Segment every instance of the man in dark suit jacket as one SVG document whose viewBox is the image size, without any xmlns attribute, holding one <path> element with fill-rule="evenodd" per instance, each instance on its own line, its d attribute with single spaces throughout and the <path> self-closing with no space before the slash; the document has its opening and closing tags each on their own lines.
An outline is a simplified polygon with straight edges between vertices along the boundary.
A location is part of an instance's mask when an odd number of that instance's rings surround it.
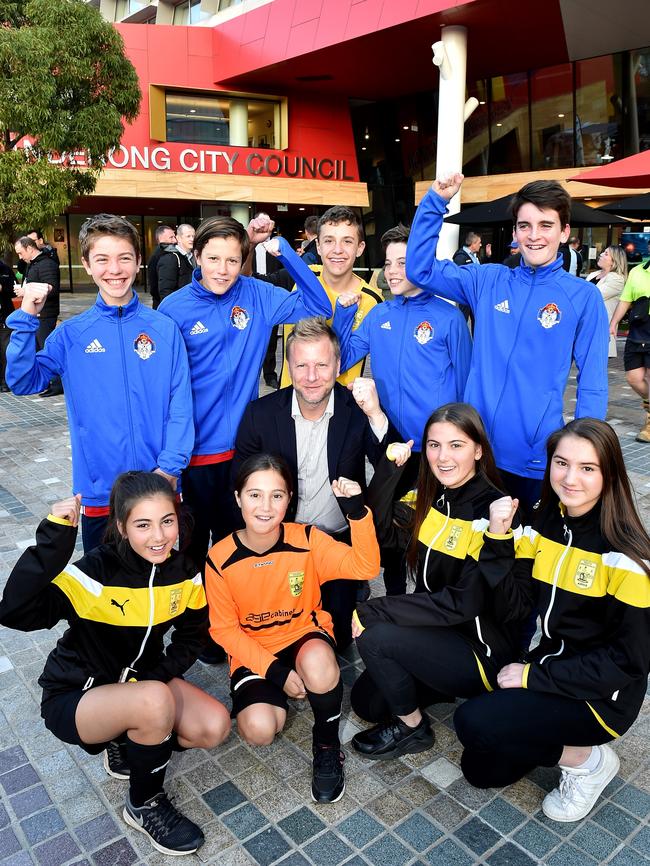
<svg viewBox="0 0 650 866">
<path fill-rule="evenodd" d="M 59 292 L 60 288 L 60 273 L 58 257 L 54 257 L 44 248 L 39 248 L 37 243 L 32 237 L 22 236 L 15 242 L 15 251 L 21 261 L 20 269 L 23 276 L 22 285 L 33 282 L 49 284 L 51 288 L 39 317 L 39 327 L 36 333 L 36 341 L 38 349 L 42 349 L 47 338 L 56 326 L 60 310 Z M 64 392 L 60 377 L 56 376 L 50 382 L 47 388 L 38 395 L 42 397 L 58 396 Z"/>
<path fill-rule="evenodd" d="M 390 441 L 400 441 L 401 437 L 390 424 L 379 403 L 372 379 L 357 378 L 350 391 L 336 382 L 340 367 L 340 351 L 336 335 L 322 319 L 304 319 L 296 325 L 287 341 L 287 359 L 294 385 L 249 403 L 238 429 L 233 462 L 233 478 L 247 457 L 263 452 L 279 455 L 285 458 L 291 470 L 294 488 L 286 519 L 315 525 L 342 541 L 350 541 L 347 522 L 331 489 L 331 482 L 341 476 L 356 481 L 365 489 L 365 457 L 374 465 Z M 356 602 L 357 581 L 337 581 L 326 583 L 322 589 L 323 607 L 332 614 L 338 649 L 343 649 L 351 642 L 351 618 Z"/>
<path fill-rule="evenodd" d="M 161 301 L 177 290 L 191 283 L 193 274 L 196 264 L 193 254 L 193 250 L 195 231 L 194 227 L 188 224 L 180 224 L 176 230 L 177 244 L 168 246 L 158 260 L 157 269 L 157 281 L 158 293 Z"/>
<path fill-rule="evenodd" d="M 175 229 L 167 225 L 161 224 L 156 228 L 155 233 L 156 246 L 147 264 L 147 278 L 148 286 L 152 299 L 152 305 L 153 309 L 157 309 L 161 301 L 158 285 L 158 276 L 157 269 L 159 260 L 166 250 L 167 247 L 176 243 L 176 236 Z"/>
</svg>

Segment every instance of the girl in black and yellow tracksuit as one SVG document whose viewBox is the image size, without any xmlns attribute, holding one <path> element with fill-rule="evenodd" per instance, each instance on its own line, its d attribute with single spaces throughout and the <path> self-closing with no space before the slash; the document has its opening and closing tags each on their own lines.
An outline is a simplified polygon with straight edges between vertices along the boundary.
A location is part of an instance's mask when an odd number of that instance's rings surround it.
<svg viewBox="0 0 650 866">
<path fill-rule="evenodd" d="M 466 702 L 455 713 L 455 725 L 464 749 L 461 766 L 469 782 L 481 788 L 512 784 L 535 767 L 561 765 L 561 786 L 546 797 L 541 808 L 554 821 L 574 821 L 586 816 L 619 767 L 618 757 L 606 744 L 627 731 L 637 717 L 645 695 L 650 658 L 650 539 L 635 511 L 618 440 L 610 426 L 594 419 L 577 419 L 553 435 L 548 442 L 548 462 L 540 511 L 518 545 L 507 539 L 495 542 L 495 565 L 500 562 L 502 573 L 524 575 L 533 589 L 536 608 L 541 612 L 542 638 L 527 664 L 510 664 L 498 673 L 499 690 Z"/>
<path fill-rule="evenodd" d="M 104 762 L 108 774 L 131 781 L 123 818 L 147 835 L 158 850 L 178 855 L 194 852 L 204 840 L 200 829 L 171 806 L 164 793 L 164 776 L 173 748 L 213 747 L 226 738 L 230 728 L 228 713 L 219 702 L 181 678 L 202 651 L 208 636 L 208 608 L 199 572 L 191 560 L 173 548 L 179 534 L 174 494 L 168 482 L 158 473 L 130 472 L 118 477 L 111 494 L 111 525 L 114 529 L 114 541 L 99 546 L 73 564 L 80 496 L 53 504 L 51 514 L 37 527 L 36 543 L 22 554 L 8 579 L 0 605 L 0 625 L 24 631 L 50 628 L 65 619 L 69 626 L 48 657 L 39 682 L 43 689 L 41 712 L 46 725 L 58 738 L 94 754 L 106 750 Z M 165 648 L 162 638 L 173 628 L 170 644 Z"/>
<path fill-rule="evenodd" d="M 467 697 L 493 690 L 499 668 L 517 657 L 521 620 L 530 606 L 523 590 L 513 586 L 514 577 L 494 567 L 490 528 L 490 506 L 498 500 L 514 512 L 517 506 L 494 485 L 498 480 L 486 434 L 477 412 L 466 404 L 447 404 L 435 412 L 425 426 L 417 498 L 410 495 L 393 506 L 393 497 L 401 472 L 388 458 L 379 465 L 368 492 L 381 545 L 407 550 L 407 561 L 415 580 L 415 592 L 411 595 L 376 598 L 358 606 L 357 646 L 367 668 L 352 690 L 352 707 L 364 719 L 383 722 L 389 716 L 402 717 L 353 737 L 353 746 L 371 758 L 391 757 L 433 745 L 427 721 L 418 708 L 444 695 Z M 401 718 L 411 716 L 412 726 L 423 725 L 420 743 L 409 743 L 408 723 L 400 733 Z"/>
</svg>

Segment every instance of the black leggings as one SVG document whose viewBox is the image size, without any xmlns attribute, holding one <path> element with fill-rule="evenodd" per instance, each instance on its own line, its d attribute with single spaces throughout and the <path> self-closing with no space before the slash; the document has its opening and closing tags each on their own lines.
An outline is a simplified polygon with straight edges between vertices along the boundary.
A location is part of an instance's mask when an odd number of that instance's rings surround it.
<svg viewBox="0 0 650 866">
<path fill-rule="evenodd" d="M 389 703 L 375 684 L 368 671 L 364 670 L 352 686 L 350 700 L 352 708 L 357 715 L 366 721 L 376 723 L 388 721 L 393 715 Z M 430 705 L 438 703 L 454 703 L 455 696 L 443 694 L 416 680 L 415 685 L 418 705 L 422 711 Z"/>
<path fill-rule="evenodd" d="M 385 699 L 393 715 L 409 715 L 419 706 L 418 682 L 439 693 L 461 697 L 473 697 L 486 691 L 473 649 L 467 640 L 452 628 L 402 626 L 391 623 L 378 623 L 367 627 L 357 641 L 357 646 L 370 676 Z M 499 666 L 484 660 L 483 665 L 490 682 L 495 682 Z"/>
<path fill-rule="evenodd" d="M 553 767 L 559 762 L 564 746 L 583 746 L 600 745 L 614 739 L 600 724 L 584 701 L 520 688 L 511 688 L 497 691 L 468 700 L 455 711 L 454 720 L 457 734 L 464 747 L 461 764 L 464 775 L 471 784 L 479 788 L 502 787 L 512 784 L 538 766 Z"/>
</svg>

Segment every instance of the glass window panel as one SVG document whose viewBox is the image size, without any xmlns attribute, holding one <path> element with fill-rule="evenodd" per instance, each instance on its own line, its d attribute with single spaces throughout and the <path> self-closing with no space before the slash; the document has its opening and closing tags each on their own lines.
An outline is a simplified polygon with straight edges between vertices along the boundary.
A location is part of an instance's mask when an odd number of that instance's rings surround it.
<svg viewBox="0 0 650 866">
<path fill-rule="evenodd" d="M 235 108 L 228 96 L 217 95 L 213 96 L 188 93 L 167 92 L 166 97 L 166 119 L 167 141 L 229 145 L 230 141 L 230 123 L 232 118 L 233 129 L 236 129 Z M 257 149 L 280 148 L 280 103 L 269 100 L 238 100 L 236 105 L 245 112 L 242 121 L 247 120 L 246 144 Z"/>
<path fill-rule="evenodd" d="M 190 0 L 189 9 L 189 24 L 195 24 L 212 16 L 211 12 L 203 11 L 201 7 L 201 0 Z"/>
<path fill-rule="evenodd" d="M 463 173 L 467 176 L 473 176 L 486 175 L 489 170 L 488 164 L 489 150 L 489 120 L 487 100 L 487 80 L 481 80 L 468 86 L 468 97 L 475 97 L 480 103 L 465 124 L 463 151 Z"/>
<path fill-rule="evenodd" d="M 568 63 L 535 71 L 531 77 L 533 169 L 549 169 L 574 166 L 573 86 L 572 65 Z"/>
<path fill-rule="evenodd" d="M 626 151 L 630 154 L 650 149 L 650 47 L 642 50 L 630 52 L 630 64 L 631 62 L 628 108 L 628 127 L 626 139 Z"/>
<path fill-rule="evenodd" d="M 576 166 L 599 165 L 623 155 L 622 139 L 621 55 L 610 55 L 578 62 L 575 66 L 576 78 Z"/>
<path fill-rule="evenodd" d="M 276 130 L 279 130 L 279 116 L 276 121 L 276 111 L 279 115 L 279 104 L 263 100 L 255 101 L 249 100 L 248 105 L 248 132 L 249 146 L 257 148 L 278 148 L 279 144 L 276 140 Z"/>
<path fill-rule="evenodd" d="M 530 170 L 529 115 L 529 94 L 528 77 L 526 72 L 492 78 L 490 82 L 490 140 L 489 171 L 496 174 Z"/>
<path fill-rule="evenodd" d="M 229 100 L 225 98 L 179 93 L 166 93 L 167 126 L 167 141 L 200 142 L 212 144 L 229 144 L 228 118 L 229 114 Z"/>
<path fill-rule="evenodd" d="M 172 24 L 176 25 L 187 25 L 189 22 L 189 5 L 188 0 L 185 0 L 174 7 Z"/>
</svg>

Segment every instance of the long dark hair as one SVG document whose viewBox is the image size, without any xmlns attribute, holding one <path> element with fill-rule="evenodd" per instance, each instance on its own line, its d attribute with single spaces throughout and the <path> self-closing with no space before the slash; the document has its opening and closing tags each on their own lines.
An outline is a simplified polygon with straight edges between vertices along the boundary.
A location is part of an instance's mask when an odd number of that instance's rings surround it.
<svg viewBox="0 0 650 866">
<path fill-rule="evenodd" d="M 287 463 L 282 457 L 266 453 L 260 453 L 247 458 L 242 464 L 238 471 L 235 481 L 234 490 L 240 495 L 249 477 L 256 472 L 260 471 L 271 470 L 277 472 L 282 478 L 285 483 L 289 498 L 291 498 L 293 483 L 291 472 Z"/>
<path fill-rule="evenodd" d="M 547 441 L 547 465 L 542 486 L 541 507 L 560 501 L 550 482 L 550 474 L 552 459 L 561 440 L 569 435 L 586 440 L 593 446 L 596 452 L 603 481 L 603 488 L 600 500 L 601 504 L 600 531 L 614 551 L 622 553 L 630 558 L 650 576 L 650 566 L 643 560 L 650 560 L 650 538 L 637 512 L 618 437 L 612 427 L 605 422 L 594 418 L 580 418 L 572 421 L 552 434 Z"/>
<path fill-rule="evenodd" d="M 185 546 L 189 538 L 192 526 L 192 522 L 188 512 L 176 500 L 176 496 L 169 483 L 164 477 L 157 473 L 141 471 L 128 471 L 119 475 L 113 485 L 110 496 L 108 525 L 104 536 L 104 542 L 118 544 L 124 540 L 119 528 L 118 523 L 125 528 L 129 515 L 139 500 L 161 495 L 167 498 L 176 512 L 179 525 L 179 530 Z"/>
<path fill-rule="evenodd" d="M 477 445 L 482 448 L 482 455 L 476 462 L 476 474 L 484 477 L 501 492 L 503 485 L 495 463 L 492 449 L 480 415 L 471 405 L 464 403 L 448 403 L 435 410 L 426 422 L 422 438 L 416 504 L 413 519 L 409 525 L 412 535 L 406 555 L 407 564 L 411 573 L 416 573 L 418 554 L 418 537 L 421 526 L 433 504 L 439 497 L 443 486 L 433 473 L 429 465 L 426 454 L 426 445 L 430 428 L 434 423 L 449 422 L 458 428 Z"/>
</svg>

